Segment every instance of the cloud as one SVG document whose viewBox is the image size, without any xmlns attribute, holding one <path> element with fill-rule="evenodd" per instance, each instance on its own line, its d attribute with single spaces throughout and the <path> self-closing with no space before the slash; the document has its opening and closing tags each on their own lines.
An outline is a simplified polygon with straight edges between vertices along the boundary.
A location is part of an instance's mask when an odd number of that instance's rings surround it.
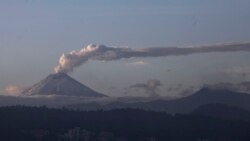
<svg viewBox="0 0 250 141">
<path fill-rule="evenodd" d="M 138 83 L 130 86 L 130 88 L 143 89 L 152 96 L 158 96 L 157 91 L 158 87 L 163 85 L 161 84 L 160 80 L 153 79 L 155 80 L 149 80 L 145 83 Z"/>
<path fill-rule="evenodd" d="M 194 86 L 190 86 L 186 88 L 185 88 L 180 92 L 178 96 L 180 97 L 184 97 L 192 95 L 196 90 L 197 92 L 197 88 Z"/>
<path fill-rule="evenodd" d="M 25 88 L 26 87 L 16 86 L 8 86 L 6 87 L 2 90 L 0 91 L 6 95 L 15 96 L 20 96 L 22 92 Z"/>
<path fill-rule="evenodd" d="M 250 67 L 248 66 L 234 66 L 230 68 L 227 68 L 220 71 L 223 73 L 225 73 L 229 75 L 239 75 L 243 77 L 243 78 L 249 76 L 250 76 Z"/>
<path fill-rule="evenodd" d="M 221 90 L 226 90 L 235 91 L 239 92 L 250 93 L 250 81 L 242 81 L 244 82 L 236 83 L 237 84 L 225 82 L 209 85 L 205 85 L 205 87 L 210 88 L 208 89 Z"/>
<path fill-rule="evenodd" d="M 182 89 L 183 85 L 182 84 L 178 84 L 173 86 L 168 87 L 167 91 L 170 92 L 174 91 L 178 91 Z"/>
<path fill-rule="evenodd" d="M 221 52 L 245 51 L 250 51 L 250 43 L 236 43 L 232 44 L 228 43 L 226 44 L 207 45 L 203 46 L 196 46 L 183 48 L 173 47 L 155 47 L 139 49 L 126 48 L 122 47 L 121 48 L 113 47 L 109 47 L 102 45 L 97 45 L 91 44 L 84 48 L 79 51 L 73 51 L 67 54 L 63 54 L 59 59 L 59 63 L 54 69 L 55 73 L 62 72 L 67 73 L 72 72 L 75 68 L 80 66 L 90 60 L 108 61 L 122 59 L 122 58 L 141 57 L 152 57 L 173 56 L 186 55 L 198 53 Z"/>
<path fill-rule="evenodd" d="M 138 66 L 142 66 L 150 64 L 144 61 L 137 61 L 135 62 L 128 63 L 128 65 Z"/>
<path fill-rule="evenodd" d="M 108 90 L 113 90 L 118 88 L 114 86 L 113 86 L 111 87 L 109 87 Z"/>
</svg>

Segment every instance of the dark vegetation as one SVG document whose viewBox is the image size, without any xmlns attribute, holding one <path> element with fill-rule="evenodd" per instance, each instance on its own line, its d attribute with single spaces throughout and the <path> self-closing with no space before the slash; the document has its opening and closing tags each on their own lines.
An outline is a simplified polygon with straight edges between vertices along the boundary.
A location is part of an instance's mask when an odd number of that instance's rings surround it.
<svg viewBox="0 0 250 141">
<path fill-rule="evenodd" d="M 225 119 L 240 120 L 250 121 L 250 112 L 247 111 L 247 110 L 239 108 L 240 107 L 231 106 L 223 104 L 217 103 L 213 103 L 209 104 L 203 105 L 195 109 L 192 113 L 192 114 L 199 115 L 203 115 L 212 117 Z"/>
<path fill-rule="evenodd" d="M 37 140 L 42 141 L 58 141 L 56 140 L 65 141 L 67 140 L 72 141 L 125 141 L 168 141 L 199 141 L 203 140 L 224 141 L 250 141 L 250 122 L 246 120 L 234 120 L 230 119 L 205 116 L 197 114 L 181 114 L 171 115 L 164 113 L 155 112 L 136 109 L 123 109 L 107 111 L 75 111 L 64 109 L 51 109 L 44 107 L 35 107 L 14 106 L 10 107 L 0 107 L 0 140 L 7 141 L 33 141 Z"/>
</svg>

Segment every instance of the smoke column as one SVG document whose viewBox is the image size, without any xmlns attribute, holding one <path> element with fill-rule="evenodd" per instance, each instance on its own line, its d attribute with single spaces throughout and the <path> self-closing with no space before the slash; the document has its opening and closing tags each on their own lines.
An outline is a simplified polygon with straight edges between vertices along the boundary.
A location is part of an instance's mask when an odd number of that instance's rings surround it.
<svg viewBox="0 0 250 141">
<path fill-rule="evenodd" d="M 246 51 L 250 51 L 250 43 L 237 43 L 233 44 L 221 44 L 213 45 L 199 46 L 182 48 L 174 47 L 155 47 L 140 49 L 125 48 L 109 47 L 102 45 L 97 45 L 91 44 L 84 48 L 79 51 L 73 51 L 67 54 L 64 54 L 60 57 L 58 66 L 55 67 L 54 70 L 57 73 L 61 72 L 66 73 L 73 72 L 75 68 L 80 66 L 85 63 L 89 60 L 94 60 L 105 61 L 116 60 L 124 58 L 139 57 L 153 57 L 172 56 L 185 55 L 198 53 L 221 52 L 225 52 Z"/>
</svg>

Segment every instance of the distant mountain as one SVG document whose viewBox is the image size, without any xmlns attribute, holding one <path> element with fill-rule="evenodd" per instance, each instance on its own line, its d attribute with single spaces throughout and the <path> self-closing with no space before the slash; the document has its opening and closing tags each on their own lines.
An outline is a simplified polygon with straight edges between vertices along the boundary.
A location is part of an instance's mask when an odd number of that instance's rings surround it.
<svg viewBox="0 0 250 141">
<path fill-rule="evenodd" d="M 218 103 L 225 104 L 238 107 L 243 109 L 250 110 L 250 95 L 242 93 L 234 92 L 226 90 L 212 90 L 207 88 L 203 88 L 192 95 L 187 97 L 182 98 L 173 100 L 158 100 L 147 102 L 136 102 L 132 103 L 120 102 L 112 102 L 105 105 L 101 105 L 97 103 L 92 103 L 76 104 L 67 106 L 70 108 L 85 110 L 94 110 L 99 109 L 108 110 L 112 109 L 129 108 L 136 108 L 148 110 L 158 111 L 172 113 L 189 113 L 200 106 L 207 104 Z"/>
<path fill-rule="evenodd" d="M 29 88 L 25 90 L 24 90 L 22 94 L 27 95 L 52 95 L 50 94 L 57 95 L 76 96 L 96 97 L 105 97 L 105 95 L 97 92 L 91 89 L 72 78 L 66 74 L 64 73 L 55 73 L 57 74 L 52 74 L 48 76 L 43 80 Z"/>
</svg>

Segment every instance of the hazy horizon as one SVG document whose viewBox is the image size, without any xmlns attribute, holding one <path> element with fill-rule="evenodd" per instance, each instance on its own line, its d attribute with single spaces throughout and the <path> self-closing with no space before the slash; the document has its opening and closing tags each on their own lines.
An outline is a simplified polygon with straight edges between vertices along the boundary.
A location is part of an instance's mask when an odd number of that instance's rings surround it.
<svg viewBox="0 0 250 141">
<path fill-rule="evenodd" d="M 193 46 L 232 43 L 239 43 L 250 42 L 250 30 L 248 26 L 250 23 L 249 14 L 250 16 L 250 1 L 246 0 L 201 1 L 193 0 L 188 2 L 168 0 L 158 0 L 152 1 L 148 0 L 122 1 L 111 0 L 103 1 L 69 1 L 63 0 L 57 1 L 41 0 L 4 0 L 0 2 L 0 80 L 0 93 L 5 93 L 5 89 L 11 86 L 24 87 L 30 86 L 45 78 L 49 74 L 54 73 L 53 68 L 57 66 L 60 56 L 64 53 L 68 53 L 73 50 L 78 51 L 92 43 L 99 45 L 105 45 L 109 47 L 122 47 L 134 49 L 139 49 L 161 47 L 180 47 L 189 48 Z M 102 61 L 90 60 L 68 75 L 93 89 L 111 96 L 148 96 L 153 92 L 161 96 L 175 96 L 204 85 L 224 82 L 233 83 L 238 83 L 250 81 L 250 57 L 249 52 L 240 51 L 238 52 L 222 52 L 182 55 L 184 56 L 152 57 L 135 57 L 110 61 Z M 149 91 L 146 87 L 148 83 L 154 83 L 153 91 Z"/>
</svg>

